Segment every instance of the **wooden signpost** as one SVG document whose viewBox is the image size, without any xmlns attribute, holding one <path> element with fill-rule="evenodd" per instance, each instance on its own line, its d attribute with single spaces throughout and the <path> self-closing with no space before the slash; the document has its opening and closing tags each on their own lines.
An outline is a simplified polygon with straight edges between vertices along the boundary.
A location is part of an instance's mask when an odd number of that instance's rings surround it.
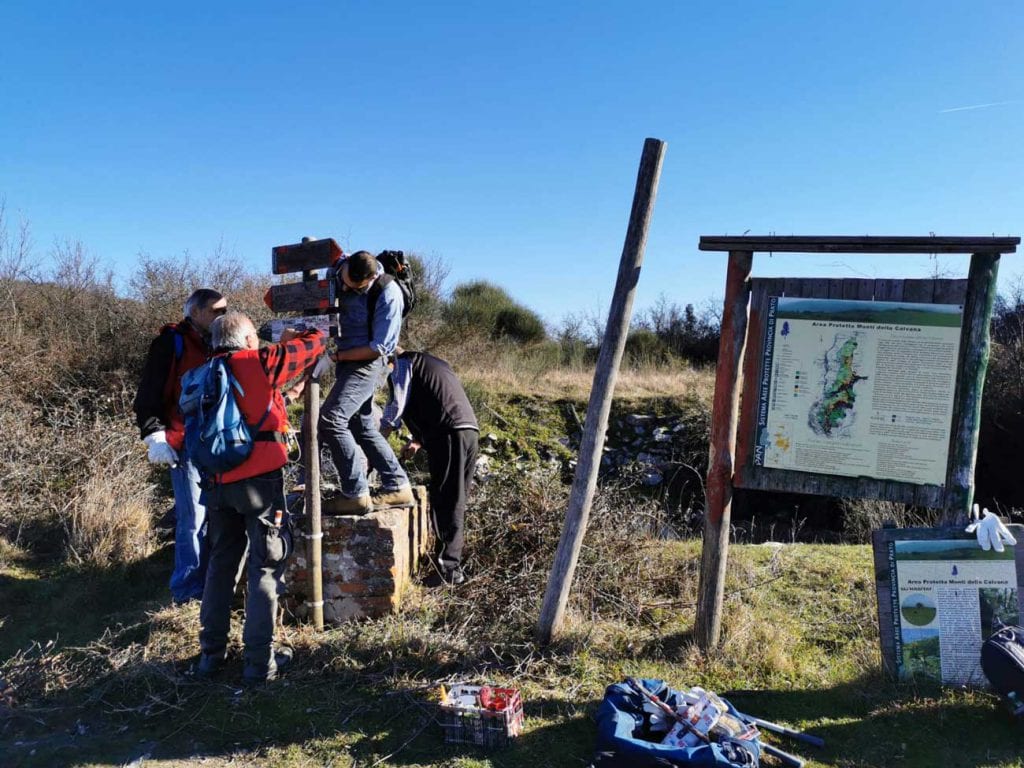
<svg viewBox="0 0 1024 768">
<path fill-rule="evenodd" d="M 972 502 L 982 392 L 989 353 L 989 325 L 996 289 L 999 255 L 1016 251 L 1020 237 L 701 237 L 700 250 L 728 252 L 728 268 L 713 408 L 705 522 L 696 629 L 698 644 L 706 650 L 716 646 L 720 638 L 733 488 L 741 488 L 887 499 L 944 509 L 948 520 L 965 519 Z M 862 471 L 840 466 L 829 467 L 829 451 L 818 451 L 797 471 L 765 460 L 764 410 L 772 371 L 771 334 L 780 299 L 809 299 L 801 309 L 829 308 L 828 299 L 847 314 L 829 323 L 826 314 L 821 326 L 858 328 L 857 312 L 875 302 L 878 310 L 924 313 L 959 313 L 959 347 L 939 344 L 935 347 L 957 364 L 955 384 L 950 384 L 953 412 L 942 428 L 950 434 L 941 456 L 902 456 L 895 448 Z M 968 280 L 874 280 L 786 279 L 750 280 L 753 256 L 755 251 L 818 253 L 959 253 L 972 254 Z M 827 415 L 839 422 L 853 406 L 851 393 L 839 391 Z M 937 434 L 909 420 L 905 433 Z M 781 452 L 787 449 L 787 434 L 771 436 Z M 941 317 L 935 324 L 949 323 L 949 317 Z M 879 434 L 890 425 L 878 424 Z"/>
<path fill-rule="evenodd" d="M 288 312 L 306 315 L 319 315 L 329 310 L 333 293 L 330 288 L 330 271 L 327 279 L 320 279 L 317 270 L 334 266 L 342 258 L 342 250 L 333 239 L 316 240 L 306 237 L 300 243 L 275 247 L 272 252 L 274 274 L 303 272 L 302 282 L 272 286 L 265 296 L 266 303 L 275 312 Z M 324 603 L 322 573 L 322 529 L 320 479 L 320 455 L 318 443 L 318 427 L 320 404 L 319 380 L 311 377 L 304 390 L 304 417 L 305 423 L 303 453 L 306 477 L 304 496 L 305 506 L 310 522 L 310 532 L 307 537 L 307 552 L 312 600 L 307 601 L 315 630 L 322 630 L 324 625 Z"/>
</svg>

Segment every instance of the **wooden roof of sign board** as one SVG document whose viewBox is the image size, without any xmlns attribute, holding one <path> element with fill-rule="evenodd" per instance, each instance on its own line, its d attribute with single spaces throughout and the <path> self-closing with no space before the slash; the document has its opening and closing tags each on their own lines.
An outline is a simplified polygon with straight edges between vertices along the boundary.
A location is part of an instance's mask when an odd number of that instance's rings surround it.
<svg viewBox="0 0 1024 768">
<path fill-rule="evenodd" d="M 854 236 L 700 236 L 699 249 L 705 251 L 795 252 L 814 253 L 919 253 L 923 254 L 946 253 L 1013 253 L 1020 242 L 1020 237 Z"/>
</svg>

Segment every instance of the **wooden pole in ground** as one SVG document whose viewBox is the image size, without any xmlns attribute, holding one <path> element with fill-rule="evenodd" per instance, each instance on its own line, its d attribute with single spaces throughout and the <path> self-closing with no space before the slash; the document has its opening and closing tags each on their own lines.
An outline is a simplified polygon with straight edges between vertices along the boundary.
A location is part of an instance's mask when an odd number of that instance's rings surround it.
<svg viewBox="0 0 1024 768">
<path fill-rule="evenodd" d="M 322 558 L 322 534 L 320 476 L 320 455 L 318 441 L 318 425 L 320 409 L 320 387 L 318 378 L 309 378 L 304 393 L 304 401 L 306 425 L 303 449 L 306 479 L 304 495 L 310 530 L 307 541 L 308 567 L 311 589 L 311 595 L 307 603 L 310 609 L 314 628 L 318 631 L 322 630 L 324 625 L 323 611 Z"/>
<path fill-rule="evenodd" d="M 696 637 L 699 647 L 706 651 L 718 644 L 720 636 L 725 577 L 729 541 L 738 409 L 743 354 L 746 342 L 752 261 L 752 251 L 730 251 L 728 261 L 725 296 L 716 373 L 711 431 L 706 507 L 696 623 Z"/>
<path fill-rule="evenodd" d="M 974 476 L 980 429 L 982 396 L 991 347 L 990 336 L 990 323 L 997 291 L 996 285 L 1000 255 L 996 253 L 975 253 L 971 258 L 963 316 L 966 323 L 962 329 L 959 390 L 956 398 L 958 405 L 951 444 L 947 505 L 942 523 L 949 525 L 966 525 L 974 495 Z"/>
<path fill-rule="evenodd" d="M 538 641 L 548 643 L 559 630 L 562 622 L 593 499 L 615 383 L 629 327 L 632 304 L 641 266 L 666 144 L 660 140 L 649 138 L 645 141 L 638 173 L 632 208 L 607 324 L 598 359 L 586 417 L 579 458 L 569 499 L 565 522 L 546 589 L 537 631 Z"/>
<path fill-rule="evenodd" d="M 322 631 L 324 624 L 323 612 L 322 543 L 323 538 L 321 512 L 320 454 L 318 436 L 318 426 L 320 411 L 320 388 L 319 379 L 312 376 L 311 371 L 304 392 L 304 418 L 306 426 L 304 433 L 303 456 L 306 480 L 304 494 L 305 509 L 309 520 L 309 532 L 307 542 L 308 569 L 311 595 L 307 602 L 315 630 Z M 303 279 L 308 282 L 317 281 L 318 273 L 314 270 L 304 272 Z M 311 237 L 303 237 L 301 243 L 308 243 L 316 239 Z"/>
</svg>

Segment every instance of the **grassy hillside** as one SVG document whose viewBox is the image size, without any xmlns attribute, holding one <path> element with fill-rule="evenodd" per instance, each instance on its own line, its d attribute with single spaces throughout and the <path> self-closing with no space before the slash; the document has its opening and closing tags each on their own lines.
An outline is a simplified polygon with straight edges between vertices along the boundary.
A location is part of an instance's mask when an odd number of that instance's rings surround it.
<svg viewBox="0 0 1024 768">
<path fill-rule="evenodd" d="M 823 752 L 775 740 L 784 749 L 804 755 L 812 766 L 1022 766 L 1024 734 L 986 693 L 891 684 L 880 677 L 870 552 L 866 547 L 778 544 L 735 546 L 730 560 L 723 645 L 706 657 L 691 642 L 700 547 L 697 541 L 662 542 L 639 535 L 633 511 L 622 512 L 625 495 L 607 494 L 600 500 L 574 589 L 566 636 L 550 648 L 538 648 L 531 638 L 563 499 L 556 482 L 518 475 L 494 478 L 481 493 L 483 504 L 518 498 L 503 510 L 478 511 L 471 530 L 475 569 L 472 582 L 459 592 L 419 590 L 401 615 L 347 626 L 316 635 L 306 627 L 288 627 L 286 637 L 299 651 L 295 670 L 262 692 L 242 690 L 238 658 L 220 683 L 197 682 L 188 673 L 198 627 L 197 607 L 169 607 L 163 583 L 170 564 L 168 547 L 123 571 L 67 567 L 48 570 L 8 555 L 0 572 L 4 624 L 0 633 L 0 673 L 11 701 L 0 724 L 0 764 L 20 766 L 120 766 L 147 754 L 146 765 L 324 766 L 585 766 L 593 749 L 593 716 L 605 686 L 631 674 L 730 693 L 741 710 L 821 735 L 828 744 Z M 494 753 L 443 743 L 432 702 L 439 682 L 488 681 L 521 687 L 526 701 L 527 731 L 511 749 Z"/>
<path fill-rule="evenodd" d="M 770 543 L 734 547 L 728 577 L 727 620 L 721 649 L 703 656 L 691 642 L 701 545 L 690 536 L 699 528 L 713 374 L 680 364 L 627 367 L 619 378 L 599 488 L 573 589 L 566 635 L 550 648 L 535 646 L 533 630 L 566 505 L 574 448 L 586 411 L 592 370 L 567 363 L 552 345 L 525 348 L 465 337 L 443 351 L 463 377 L 481 420 L 483 449 L 492 466 L 475 494 L 468 519 L 470 583 L 456 592 L 418 591 L 400 616 L 354 624 L 316 636 L 307 627 L 287 627 L 285 639 L 299 650 L 296 668 L 266 691 L 242 691 L 238 657 L 222 681 L 201 684 L 189 675 L 198 629 L 197 608 L 170 606 L 166 586 L 172 548 L 154 537 L 153 524 L 169 503 L 164 473 L 150 469 L 128 414 L 137 364 L 153 329 L 177 312 L 176 303 L 126 302 L 85 274 L 37 289 L 34 282 L 0 280 L 10 300 L 0 308 L 8 333 L 0 344 L 0 369 L 10 381 L 25 382 L 0 400 L 0 766 L 200 765 L 217 766 L 586 766 L 594 743 L 593 716 L 605 686 L 628 675 L 663 678 L 678 687 L 696 685 L 729 694 L 744 711 L 818 733 L 829 743 L 820 754 L 783 744 L 819 766 L 1024 766 L 1022 732 L 986 693 L 893 685 L 880 677 L 870 554 L 865 547 Z M 432 699 L 438 685 L 458 680 L 516 685 L 525 693 L 527 731 L 512 749 L 494 754 L 443 744 Z M 735 527 L 737 540 L 798 540 L 799 518 L 765 524 L 782 504 L 764 497 L 754 512 L 762 529 Z M 187 285 L 172 269 L 150 269 L 140 286 Z M 860 532 L 878 521 L 865 514 Z"/>
</svg>

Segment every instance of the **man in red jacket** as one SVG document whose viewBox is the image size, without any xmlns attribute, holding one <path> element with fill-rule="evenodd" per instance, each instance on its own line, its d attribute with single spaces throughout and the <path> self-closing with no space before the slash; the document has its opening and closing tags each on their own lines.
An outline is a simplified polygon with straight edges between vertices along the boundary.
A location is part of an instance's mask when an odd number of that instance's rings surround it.
<svg viewBox="0 0 1024 768">
<path fill-rule="evenodd" d="M 147 446 L 150 463 L 169 466 L 175 502 L 176 524 L 174 565 L 170 585 L 173 601 L 181 603 L 202 597 L 207 558 L 205 539 L 206 512 L 200 500 L 199 472 L 183 450 L 184 426 L 178 407 L 182 375 L 203 363 L 209 358 L 209 329 L 215 318 L 226 312 L 227 301 L 218 291 L 201 287 L 186 300 L 183 320 L 163 327 L 149 349 L 133 406 L 141 436 Z"/>
<path fill-rule="evenodd" d="M 206 492 L 209 531 L 210 559 L 200 613 L 200 657 L 195 672 L 208 678 L 220 670 L 226 656 L 232 597 L 247 548 L 248 587 L 243 634 L 245 664 L 243 682 L 260 683 L 275 679 L 280 668 L 291 659 L 290 649 L 275 649 L 273 644 L 278 595 L 284 591 L 283 574 L 293 546 L 289 515 L 286 509 L 282 469 L 287 461 L 286 436 L 288 421 L 280 386 L 303 376 L 324 351 L 325 337 L 317 329 L 301 333 L 285 330 L 279 343 L 260 349 L 256 328 L 246 315 L 231 311 L 212 324 L 213 355 L 227 354 L 228 365 L 243 392 L 236 397 L 246 423 L 254 427 L 264 418 L 249 457 L 238 466 L 216 477 Z M 301 386 L 289 390 L 296 395 Z"/>
</svg>

